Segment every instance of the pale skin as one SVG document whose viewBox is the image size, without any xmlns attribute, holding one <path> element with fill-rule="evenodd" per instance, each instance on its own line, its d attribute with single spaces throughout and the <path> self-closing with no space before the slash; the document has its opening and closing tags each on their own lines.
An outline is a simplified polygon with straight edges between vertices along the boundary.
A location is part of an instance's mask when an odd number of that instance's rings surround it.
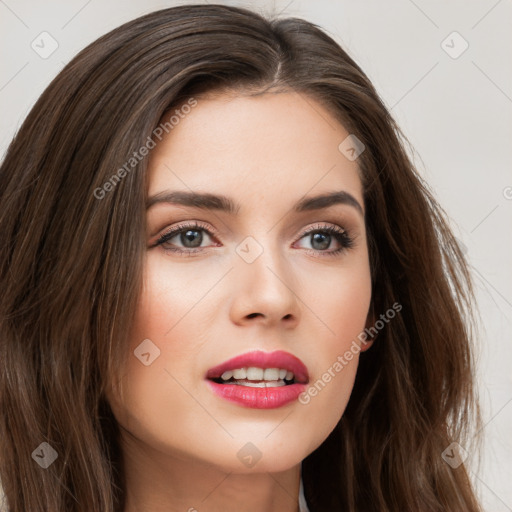
<svg viewBox="0 0 512 512">
<path fill-rule="evenodd" d="M 114 391 L 108 399 L 121 428 L 128 500 L 124 512 L 222 511 L 257 512 L 297 512 L 301 461 L 323 442 L 341 418 L 352 390 L 359 357 L 357 353 L 307 405 L 296 401 L 275 409 L 253 409 L 231 403 L 211 392 L 204 379 L 209 368 L 251 350 L 284 350 L 301 359 L 308 368 L 310 386 L 319 379 L 348 348 L 369 322 L 371 285 L 362 188 L 357 161 L 349 161 L 337 148 L 349 133 L 329 112 L 311 98 L 291 92 L 250 97 L 227 93 L 198 98 L 197 106 L 150 152 L 148 197 L 167 191 L 205 192 L 227 196 L 241 206 L 237 214 L 162 202 L 152 205 L 147 212 L 148 235 L 143 288 L 129 346 L 131 353 L 148 338 L 161 352 L 148 367 L 132 354 L 124 380 L 122 400 Z M 362 212 L 352 204 L 342 203 L 310 211 L 294 212 L 293 207 L 301 198 L 339 191 L 344 191 L 358 202 Z M 179 233 L 162 245 L 154 245 L 162 235 L 182 223 L 200 240 L 199 251 L 189 256 L 170 251 L 170 247 L 194 252 Z M 304 232 L 337 225 L 350 236 L 354 244 L 335 255 L 326 254 L 344 246 L 329 232 L 320 244 Z M 250 236 L 262 247 L 262 252 L 251 264 L 235 251 Z M 236 454 L 250 442 L 262 456 L 253 467 L 247 467 Z M 201 229 L 187 226 L 199 221 Z"/>
</svg>

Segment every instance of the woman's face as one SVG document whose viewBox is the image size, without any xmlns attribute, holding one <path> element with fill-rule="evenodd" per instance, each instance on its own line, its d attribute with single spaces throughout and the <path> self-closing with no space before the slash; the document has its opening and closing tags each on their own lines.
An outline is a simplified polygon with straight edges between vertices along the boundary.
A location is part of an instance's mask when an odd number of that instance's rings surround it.
<svg viewBox="0 0 512 512">
<path fill-rule="evenodd" d="M 192 460 L 222 467 L 228 472 L 283 471 L 299 463 L 325 440 L 341 417 L 351 394 L 359 356 L 354 344 L 367 322 L 371 294 L 370 271 L 365 229 L 363 196 L 357 161 L 347 158 L 338 147 L 350 135 L 320 104 L 308 97 L 290 92 L 250 98 L 225 94 L 200 98 L 149 154 L 148 232 L 144 284 L 130 342 L 130 358 L 123 383 L 124 397 L 109 397 L 118 423 L 140 443 L 180 461 Z M 338 193 L 338 201 L 322 201 L 296 208 L 313 197 Z M 207 199 L 189 199 L 195 194 L 209 194 Z M 352 348 L 353 359 L 343 357 Z"/>
</svg>

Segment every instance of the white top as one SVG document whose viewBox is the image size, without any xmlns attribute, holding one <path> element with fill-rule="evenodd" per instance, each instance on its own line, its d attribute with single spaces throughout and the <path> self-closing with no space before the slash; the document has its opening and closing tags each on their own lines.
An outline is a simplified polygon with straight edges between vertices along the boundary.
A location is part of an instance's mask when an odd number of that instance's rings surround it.
<svg viewBox="0 0 512 512">
<path fill-rule="evenodd" d="M 302 476 L 301 477 L 300 481 L 299 498 L 299 512 L 309 512 L 309 509 L 306 502 L 305 498 L 303 485 Z"/>
</svg>

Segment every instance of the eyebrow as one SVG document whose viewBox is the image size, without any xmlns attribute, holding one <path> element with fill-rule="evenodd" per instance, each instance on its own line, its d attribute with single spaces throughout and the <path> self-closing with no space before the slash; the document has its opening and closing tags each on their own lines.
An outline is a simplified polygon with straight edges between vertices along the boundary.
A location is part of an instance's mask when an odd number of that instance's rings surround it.
<svg viewBox="0 0 512 512">
<path fill-rule="evenodd" d="M 217 195 L 209 193 L 203 193 L 183 191 L 163 191 L 149 198 L 146 202 L 146 210 L 159 203 L 176 204 L 198 208 L 206 210 L 213 210 L 225 212 L 234 215 L 239 213 L 241 205 L 236 203 L 231 199 L 223 195 Z M 293 210 L 298 213 L 302 212 L 327 208 L 339 204 L 344 204 L 353 207 L 364 217 L 364 212 L 361 205 L 354 196 L 345 191 L 334 191 L 336 192 L 327 193 L 302 199 L 295 204 Z"/>
</svg>

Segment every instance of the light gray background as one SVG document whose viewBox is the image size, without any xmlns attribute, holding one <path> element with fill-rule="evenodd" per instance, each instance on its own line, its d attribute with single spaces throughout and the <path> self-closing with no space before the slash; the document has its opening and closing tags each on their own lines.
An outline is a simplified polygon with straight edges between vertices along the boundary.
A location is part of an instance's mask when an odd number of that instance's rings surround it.
<svg viewBox="0 0 512 512">
<path fill-rule="evenodd" d="M 466 247 L 477 287 L 481 322 L 479 357 L 479 386 L 485 420 L 483 457 L 480 468 L 474 466 L 472 477 L 480 493 L 487 512 L 512 512 L 512 350 L 510 345 L 512 325 L 512 124 L 512 43 L 510 37 L 512 6 L 510 0 L 451 1 L 401 0 L 386 1 L 309 0 L 218 2 L 251 7 L 266 13 L 281 12 L 285 15 L 302 17 L 318 24 L 330 33 L 355 59 L 369 76 L 416 150 L 415 161 L 448 214 L 458 237 Z M 33 0 L 0 0 L 0 109 L 0 151 L 2 158 L 10 140 L 35 101 L 51 80 L 79 50 L 111 29 L 144 13 L 179 4 L 171 1 L 130 0 L 55 0 L 40 2 Z M 43 31 L 50 33 L 60 46 L 49 58 L 43 60 L 30 46 Z M 469 45 L 468 49 L 455 60 L 445 52 L 441 43 L 456 30 Z M 454 52 L 462 48 L 460 40 L 450 36 L 445 44 Z"/>
</svg>

